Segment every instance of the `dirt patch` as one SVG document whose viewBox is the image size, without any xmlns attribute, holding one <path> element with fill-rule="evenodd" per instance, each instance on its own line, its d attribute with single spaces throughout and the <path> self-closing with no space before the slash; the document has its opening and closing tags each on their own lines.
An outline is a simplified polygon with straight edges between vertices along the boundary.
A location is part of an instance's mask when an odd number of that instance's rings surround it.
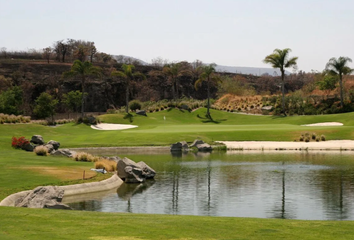
<svg viewBox="0 0 354 240">
<path fill-rule="evenodd" d="M 84 168 L 78 168 L 58 167 L 49 167 L 37 166 L 34 166 L 30 167 L 22 167 L 22 169 L 24 169 L 32 171 L 40 174 L 53 176 L 59 179 L 64 181 L 67 180 L 73 180 L 82 179 L 84 171 L 85 171 L 85 179 L 94 177 L 96 174 L 96 172 L 92 171 L 88 168 L 82 167 Z"/>
</svg>

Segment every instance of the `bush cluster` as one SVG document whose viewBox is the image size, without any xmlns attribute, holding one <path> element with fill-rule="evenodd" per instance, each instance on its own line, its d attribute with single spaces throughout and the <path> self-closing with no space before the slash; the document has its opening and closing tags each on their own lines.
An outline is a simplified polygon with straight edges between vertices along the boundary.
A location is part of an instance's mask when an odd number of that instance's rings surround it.
<svg viewBox="0 0 354 240">
<path fill-rule="evenodd" d="M 17 115 L 11 115 L 0 113 L 0 124 L 9 123 L 29 123 L 31 120 L 29 116 L 24 116 L 20 115 L 16 116 Z"/>
<path fill-rule="evenodd" d="M 34 150 L 34 153 L 39 156 L 47 156 L 48 154 L 48 148 L 42 145 L 41 146 L 37 146 Z"/>
<path fill-rule="evenodd" d="M 314 141 L 318 142 L 320 141 L 324 141 L 326 140 L 325 135 L 318 136 L 316 133 L 312 133 L 306 132 L 299 137 L 299 141 L 303 141 L 307 142 Z"/>
<path fill-rule="evenodd" d="M 16 138 L 18 137 L 12 137 L 12 144 L 11 144 L 13 148 L 16 148 L 21 149 L 27 145 L 30 144 L 29 140 L 22 136 L 23 137 Z"/>
<path fill-rule="evenodd" d="M 309 115 L 330 114 L 334 114 L 341 113 L 350 112 L 354 111 L 354 105 L 349 101 L 345 101 L 343 107 L 341 107 L 339 99 L 337 97 L 324 99 L 313 96 L 308 97 L 304 97 L 297 93 L 294 93 L 285 97 L 285 111 L 286 115 Z M 271 97 L 262 99 L 264 105 L 274 106 L 273 115 L 278 115 L 282 114 L 281 96 L 273 96 Z"/>
<path fill-rule="evenodd" d="M 75 121 L 79 124 L 82 123 L 90 125 L 88 124 L 90 124 L 94 125 L 100 123 L 100 120 L 94 116 L 93 115 L 89 115 L 89 116 L 80 117 Z"/>
<path fill-rule="evenodd" d="M 74 155 L 75 162 L 76 161 L 93 162 L 95 162 L 101 159 L 100 158 L 100 157 L 92 155 L 88 153 L 84 152 L 79 152 Z"/>
<path fill-rule="evenodd" d="M 117 170 L 117 163 L 114 161 L 106 159 L 102 159 L 101 157 L 101 159 L 95 162 L 95 168 L 98 169 L 103 169 L 103 167 L 106 171 L 110 172 L 113 172 Z"/>
<path fill-rule="evenodd" d="M 75 120 L 73 119 L 58 119 L 60 120 L 56 120 L 53 122 L 45 120 L 31 120 L 31 123 L 36 124 L 47 126 L 49 125 L 66 124 L 66 123 L 75 122 Z"/>
</svg>

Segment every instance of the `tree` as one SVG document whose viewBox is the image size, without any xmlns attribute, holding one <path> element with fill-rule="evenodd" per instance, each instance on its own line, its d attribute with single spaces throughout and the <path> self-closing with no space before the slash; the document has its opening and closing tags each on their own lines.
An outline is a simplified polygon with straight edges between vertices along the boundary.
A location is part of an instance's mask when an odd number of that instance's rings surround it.
<svg viewBox="0 0 354 240">
<path fill-rule="evenodd" d="M 5 60 L 7 57 L 7 48 L 5 47 L 3 47 L 0 49 L 2 54 Z"/>
<path fill-rule="evenodd" d="M 336 83 L 337 85 L 338 80 L 337 76 L 327 74 L 323 76 L 323 79 L 317 82 L 316 81 L 316 85 L 318 85 L 320 90 L 325 91 L 328 98 L 329 93 L 336 88 Z"/>
<path fill-rule="evenodd" d="M 341 107 L 343 107 L 343 75 L 347 75 L 351 73 L 354 70 L 347 66 L 348 63 L 353 61 L 348 57 L 342 57 L 342 56 L 337 59 L 333 57 L 329 61 L 326 65 L 326 70 L 331 74 L 339 77 L 340 91 L 340 95 Z"/>
<path fill-rule="evenodd" d="M 63 94 L 63 102 L 68 108 L 74 112 L 77 112 L 82 103 L 82 92 L 77 90 L 78 91 L 71 91 L 66 94 Z"/>
<path fill-rule="evenodd" d="M 8 89 L 0 94 L 0 111 L 1 113 L 18 115 L 21 114 L 20 108 L 23 102 L 22 94 L 23 94 L 22 88 L 18 86 L 14 86 L 14 87 Z"/>
<path fill-rule="evenodd" d="M 216 64 L 214 63 L 211 64 L 203 66 L 200 66 L 201 71 L 202 71 L 200 75 L 199 74 L 199 78 L 195 83 L 195 87 L 197 90 L 199 86 L 205 81 L 207 85 L 207 117 L 211 118 L 210 113 L 210 86 L 212 83 L 216 83 L 220 81 L 220 77 L 216 74 L 215 75 L 215 70 Z"/>
<path fill-rule="evenodd" d="M 50 47 L 45 48 L 43 49 L 43 53 L 42 55 L 45 60 L 46 58 L 48 65 L 50 60 L 50 59 L 52 55 L 53 49 Z"/>
<path fill-rule="evenodd" d="M 89 45 L 89 49 L 88 47 L 90 59 L 91 64 L 93 61 L 93 59 L 97 52 L 97 50 L 94 44 L 94 42 L 90 42 Z"/>
<path fill-rule="evenodd" d="M 122 71 L 118 71 L 116 70 L 111 73 L 111 76 L 116 76 L 124 80 L 126 88 L 126 112 L 128 115 L 129 111 L 129 101 L 130 85 L 132 81 L 134 81 L 135 78 L 138 77 L 145 79 L 146 77 L 142 73 L 138 72 L 133 73 L 135 66 L 130 64 L 129 65 L 125 64 L 123 64 L 122 67 Z"/>
<path fill-rule="evenodd" d="M 178 97 L 179 99 L 179 78 L 184 75 L 186 74 L 190 74 L 189 71 L 190 70 L 185 69 L 181 63 L 172 63 L 164 66 L 163 71 L 168 77 L 172 85 L 172 90 L 173 98 L 175 101 Z"/>
<path fill-rule="evenodd" d="M 264 63 L 271 64 L 273 68 L 277 68 L 280 70 L 281 74 L 281 78 L 282 82 L 281 86 L 282 96 L 282 111 L 284 115 L 285 113 L 285 91 L 284 87 L 285 69 L 290 67 L 294 67 L 296 66 L 298 57 L 295 57 L 289 58 L 289 54 L 291 51 L 290 47 L 282 50 L 280 49 L 275 49 L 271 55 L 266 56 L 264 60 L 263 61 Z"/>
<path fill-rule="evenodd" d="M 58 104 L 58 100 L 53 98 L 54 97 L 45 92 L 42 92 L 39 97 L 35 100 L 36 105 L 34 109 L 34 114 L 39 118 L 46 118 L 51 116 L 52 118 L 52 123 L 54 123 L 54 118 L 56 105 Z"/>
<path fill-rule="evenodd" d="M 81 80 L 82 93 L 85 93 L 86 82 L 89 77 L 97 77 L 101 76 L 101 68 L 91 65 L 93 64 L 87 61 L 83 62 L 79 60 L 75 60 L 71 68 L 71 70 L 63 73 L 63 77 L 65 78 L 74 77 L 78 76 Z M 85 94 L 82 94 L 81 107 L 81 116 L 83 119 L 84 115 L 84 108 Z"/>
</svg>

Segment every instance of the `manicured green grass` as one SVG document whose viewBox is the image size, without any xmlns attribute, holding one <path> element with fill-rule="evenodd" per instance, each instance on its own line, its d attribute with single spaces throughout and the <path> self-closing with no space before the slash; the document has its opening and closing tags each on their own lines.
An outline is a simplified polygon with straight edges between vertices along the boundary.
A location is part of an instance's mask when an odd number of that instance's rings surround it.
<svg viewBox="0 0 354 240">
<path fill-rule="evenodd" d="M 15 239 L 71 239 L 130 240 L 153 239 L 187 239 L 194 240 L 245 239 L 250 240 L 255 239 L 315 239 L 352 239 L 354 226 L 354 221 L 309 221 L 266 219 L 214 217 L 186 216 L 158 215 L 124 214 L 56 210 L 36 209 L 2 208 L 0 222 L 0 240 Z"/>
<path fill-rule="evenodd" d="M 212 110 L 213 121 L 205 118 L 205 108 L 191 113 L 173 109 L 150 114 L 146 117 L 133 115 L 132 123 L 122 115 L 100 115 L 101 120 L 108 123 L 138 124 L 138 128 L 121 131 L 102 131 L 94 130 L 85 125 L 67 124 L 55 128 L 32 124 L 0 125 L 0 200 L 12 193 L 33 188 L 39 185 L 60 185 L 69 183 L 66 173 L 68 169 L 74 170 L 74 175 L 70 175 L 70 180 L 81 179 L 83 170 L 92 168 L 93 163 L 77 162 L 67 158 L 49 156 L 44 157 L 11 148 L 11 136 L 24 136 L 28 138 L 36 134 L 42 135 L 45 141 L 56 140 L 61 143 L 61 148 L 104 146 L 143 146 L 166 145 L 182 140 L 191 141 L 198 138 L 208 142 L 227 140 L 245 140 L 292 141 L 297 138 L 304 132 L 314 132 L 318 135 L 325 134 L 327 139 L 354 139 L 354 113 L 332 115 L 283 117 L 243 115 Z M 203 217 L 156 215 L 120 214 L 34 209 L 0 208 L 0 239 L 159 239 L 350 239 L 354 232 L 354 221 L 301 221 L 266 219 Z M 345 123 L 343 127 L 303 127 L 302 124 L 333 121 Z"/>
</svg>

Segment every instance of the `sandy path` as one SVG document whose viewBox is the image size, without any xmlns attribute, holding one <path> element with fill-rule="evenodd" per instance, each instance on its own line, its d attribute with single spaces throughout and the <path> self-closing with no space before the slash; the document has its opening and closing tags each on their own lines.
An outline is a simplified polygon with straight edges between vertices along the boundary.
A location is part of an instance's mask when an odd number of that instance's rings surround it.
<svg viewBox="0 0 354 240">
<path fill-rule="evenodd" d="M 354 140 L 332 140 L 331 141 L 313 142 L 287 142 L 265 141 L 217 141 L 224 144 L 225 144 L 229 150 L 354 150 Z"/>
</svg>

